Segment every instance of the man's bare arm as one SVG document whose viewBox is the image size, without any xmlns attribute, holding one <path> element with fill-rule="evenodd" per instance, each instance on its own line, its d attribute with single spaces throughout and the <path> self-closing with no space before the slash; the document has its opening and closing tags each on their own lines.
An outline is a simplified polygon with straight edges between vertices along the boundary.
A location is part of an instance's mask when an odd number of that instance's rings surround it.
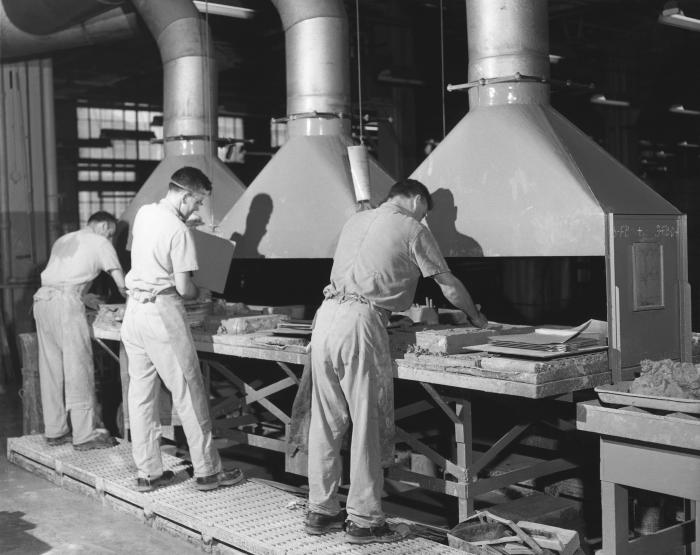
<svg viewBox="0 0 700 555">
<path fill-rule="evenodd" d="M 474 303 L 469 293 L 463 283 L 450 272 L 443 272 L 432 277 L 439 285 L 446 299 L 456 307 L 465 312 L 471 323 L 475 326 L 481 328 L 486 328 L 488 324 L 488 319 L 480 311 Z"/>
<path fill-rule="evenodd" d="M 109 272 L 117 287 L 122 297 L 126 297 L 126 290 L 124 276 L 122 269 L 114 269 Z"/>
<path fill-rule="evenodd" d="M 191 272 L 176 272 L 174 275 L 176 289 L 180 296 L 188 300 L 194 299 L 198 297 L 199 291 L 197 287 L 192 280 Z"/>
</svg>

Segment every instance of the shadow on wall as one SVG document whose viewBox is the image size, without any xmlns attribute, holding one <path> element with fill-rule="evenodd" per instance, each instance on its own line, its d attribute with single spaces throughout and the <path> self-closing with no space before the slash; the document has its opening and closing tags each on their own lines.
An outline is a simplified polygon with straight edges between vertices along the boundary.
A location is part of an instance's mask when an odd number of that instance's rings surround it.
<svg viewBox="0 0 700 555">
<path fill-rule="evenodd" d="M 460 233 L 456 228 L 457 213 L 459 208 L 455 206 L 453 193 L 446 189 L 438 189 L 431 194 L 433 202 L 433 208 L 427 215 L 428 226 L 435 237 L 445 257 L 483 257 L 483 250 L 480 244 L 473 238 Z"/>
<path fill-rule="evenodd" d="M 246 221 L 246 228 L 243 234 L 236 232 L 229 238 L 236 243 L 234 254 L 234 258 L 242 258 L 253 259 L 266 258 L 258 250 L 261 241 L 267 231 L 267 226 L 269 222 L 273 208 L 273 202 L 271 197 L 266 194 L 259 194 L 252 199 Z"/>
</svg>

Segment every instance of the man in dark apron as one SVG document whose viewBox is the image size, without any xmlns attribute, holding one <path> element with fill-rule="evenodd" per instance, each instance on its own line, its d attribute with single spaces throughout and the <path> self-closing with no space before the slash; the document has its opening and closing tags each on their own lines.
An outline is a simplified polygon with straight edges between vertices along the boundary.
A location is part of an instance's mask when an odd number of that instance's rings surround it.
<svg viewBox="0 0 700 555">
<path fill-rule="evenodd" d="M 182 423 L 194 469 L 195 487 L 203 491 L 236 484 L 243 480 L 243 473 L 238 469 L 223 471 L 219 454 L 213 443 L 208 401 L 192 336 L 186 318 L 183 299 L 198 298 L 198 287 L 192 281 L 190 273 L 198 269 L 194 240 L 186 222 L 211 194 L 211 182 L 199 169 L 184 166 L 172 175 L 167 195 L 159 202 L 141 207 L 133 223 L 131 257 L 132 267 L 126 278 L 128 301 L 120 334 L 128 357 L 129 386 L 128 399 L 133 457 L 138 470 L 136 490 L 149 491 L 171 482 L 175 476 L 171 471 L 163 469 L 159 443 L 160 425 L 156 403 L 161 379 L 171 393 L 174 407 Z"/>
</svg>

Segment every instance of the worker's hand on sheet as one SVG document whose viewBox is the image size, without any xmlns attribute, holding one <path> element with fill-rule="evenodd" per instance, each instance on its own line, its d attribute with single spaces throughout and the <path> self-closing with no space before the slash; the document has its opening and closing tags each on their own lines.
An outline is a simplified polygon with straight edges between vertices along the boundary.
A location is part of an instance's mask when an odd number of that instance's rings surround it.
<svg viewBox="0 0 700 555">
<path fill-rule="evenodd" d="M 484 329 L 488 327 L 488 320 L 486 316 L 479 310 L 477 314 L 472 316 L 467 315 L 470 321 L 474 326 L 479 328 Z"/>
</svg>

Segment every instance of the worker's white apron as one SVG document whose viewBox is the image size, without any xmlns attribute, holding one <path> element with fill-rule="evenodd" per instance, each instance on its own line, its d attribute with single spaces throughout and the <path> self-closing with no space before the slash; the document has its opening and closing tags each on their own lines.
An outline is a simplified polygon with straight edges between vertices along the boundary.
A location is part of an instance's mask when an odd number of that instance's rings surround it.
<svg viewBox="0 0 700 555">
<path fill-rule="evenodd" d="M 172 394 L 173 405 L 180 418 L 187 440 L 195 477 L 208 476 L 222 471 L 218 452 L 213 444 L 207 396 L 196 352 L 181 298 L 176 294 L 161 294 L 141 303 L 130 296 L 121 329 L 121 336 L 128 358 L 129 387 L 128 398 L 133 456 L 138 470 L 138 477 L 153 478 L 160 476 L 163 471 L 159 442 L 161 431 L 158 411 L 157 392 L 160 386 L 160 378 Z"/>
<path fill-rule="evenodd" d="M 46 438 L 55 438 L 65 435 L 70 431 L 67 417 L 69 412 L 74 444 L 84 443 L 96 438 L 95 387 L 93 356 L 90 335 L 83 302 L 81 296 L 84 285 L 66 286 L 43 286 L 35 293 L 33 310 L 37 327 L 37 332 L 41 397 Z"/>
<path fill-rule="evenodd" d="M 341 509 L 336 495 L 341 478 L 341 464 L 340 451 L 344 435 L 352 422 L 350 469 L 350 486 L 346 506 L 349 519 L 363 527 L 380 525 L 385 521 L 381 505 L 381 495 L 383 487 L 383 464 L 393 460 L 394 434 L 393 393 L 393 375 L 386 324 L 379 310 L 364 302 L 353 300 L 326 299 L 317 313 L 312 338 L 312 397 L 308 452 L 309 507 L 311 511 L 334 515 Z"/>
</svg>

